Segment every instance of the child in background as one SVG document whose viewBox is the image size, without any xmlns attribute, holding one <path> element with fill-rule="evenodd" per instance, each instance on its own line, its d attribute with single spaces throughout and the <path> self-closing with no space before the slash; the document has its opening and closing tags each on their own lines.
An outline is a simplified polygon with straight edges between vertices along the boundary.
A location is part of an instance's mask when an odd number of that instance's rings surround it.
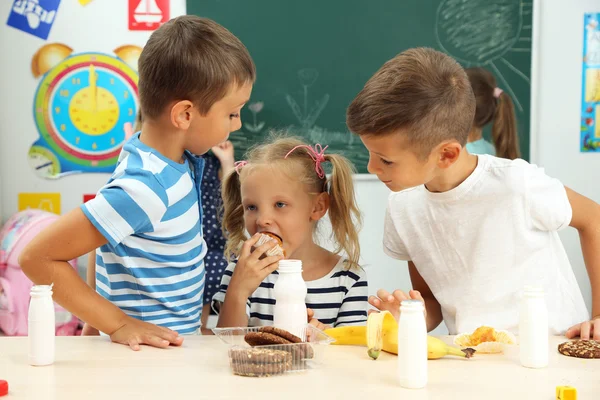
<svg viewBox="0 0 600 400">
<path fill-rule="evenodd" d="M 141 132 L 133 135 L 124 146 L 114 173 L 94 199 L 65 215 L 35 238 L 23 252 L 20 261 L 23 270 L 35 284 L 54 284 L 54 299 L 89 325 L 110 336 L 112 341 L 126 344 L 136 351 L 142 343 L 158 347 L 182 344 L 181 334 L 197 333 L 200 323 L 205 276 L 204 261 L 206 246 L 201 230 L 200 183 L 205 161 L 192 154 L 204 154 L 212 147 L 226 140 L 230 132 L 240 129 L 240 110 L 249 99 L 255 76 L 255 66 L 243 44 L 231 33 L 213 21 L 195 16 L 183 16 L 168 21 L 152 33 L 139 58 L 139 99 L 143 119 Z M 81 280 L 66 261 L 88 253 L 96 248 L 96 292 Z"/>
<path fill-rule="evenodd" d="M 203 333 L 211 333 L 203 328 L 207 325 L 208 318 L 211 312 L 211 306 L 212 298 L 217 291 L 223 274 L 227 266 L 227 261 L 224 254 L 226 240 L 223 235 L 220 222 L 218 218 L 217 213 L 222 204 L 221 197 L 221 183 L 222 177 L 227 175 L 234 167 L 234 146 L 229 140 L 215 146 L 208 152 L 201 156 L 205 161 L 204 169 L 201 187 L 203 216 L 202 220 L 203 234 L 207 248 L 205 259 L 205 265 L 206 275 L 202 314 L 201 320 Z M 95 258 L 95 252 L 91 252 L 88 259 L 87 282 L 92 288 L 96 289 Z M 129 125 L 124 128 L 126 140 L 141 130 L 142 124 L 141 114 L 138 110 L 134 126 Z M 83 335 L 97 335 L 100 333 L 86 323 L 83 330 Z"/>
<path fill-rule="evenodd" d="M 393 191 L 388 200 L 383 237 L 384 251 L 393 258 L 407 261 L 413 289 L 407 294 L 399 290 L 391 294 L 381 290 L 369 302 L 381 310 L 388 310 L 398 317 L 400 300 L 415 297 L 425 302 L 428 330 L 433 330 L 444 320 L 451 334 L 471 332 L 481 325 L 518 332 L 519 300 L 524 285 L 543 286 L 546 295 L 551 333 L 600 339 L 600 212 L 600 207 L 593 201 L 563 186 L 561 182 L 546 175 L 543 169 L 522 160 L 509 160 L 486 155 L 472 155 L 464 150 L 475 112 L 476 100 L 466 73 L 456 61 L 441 52 L 423 48 L 406 50 L 386 63 L 367 83 L 347 109 L 347 122 L 350 130 L 359 134 L 370 155 L 368 169 Z M 592 320 L 588 312 L 558 232 L 570 225 L 578 230 L 592 289 Z"/>
<path fill-rule="evenodd" d="M 237 171 L 228 175 L 223 183 L 224 214 L 223 225 L 228 235 L 226 255 L 233 255 L 237 261 L 229 265 L 222 279 L 220 290 L 214 297 L 214 306 L 219 312 L 218 327 L 272 325 L 275 300 L 273 286 L 277 279 L 278 256 L 261 257 L 274 245 L 275 241 L 253 248 L 262 232 L 270 232 L 281 237 L 287 258 L 301 260 L 308 291 L 306 299 L 310 322 L 320 328 L 365 323 L 367 316 L 367 280 L 365 272 L 359 265 L 359 247 L 357 227 L 361 219 L 355 201 L 351 164 L 342 156 L 328 153 L 320 145 L 310 146 L 295 138 L 280 138 L 254 148 L 248 153 L 248 160 L 238 164 Z M 318 223 L 329 212 L 333 235 L 339 247 L 334 253 L 319 246 L 314 240 Z M 323 163 L 330 163 L 332 168 L 330 179 L 325 174 Z M 245 231 L 252 237 L 247 237 Z"/>
<path fill-rule="evenodd" d="M 491 72 L 482 68 L 467 68 L 466 72 L 472 87 L 475 96 L 476 106 L 474 121 L 469 134 L 466 149 L 470 154 L 488 154 L 503 158 L 515 159 L 520 157 L 516 120 L 513 103 L 509 95 L 497 86 L 496 80 Z M 482 131 L 489 123 L 493 123 L 492 132 L 493 145 L 483 138 Z"/>
</svg>

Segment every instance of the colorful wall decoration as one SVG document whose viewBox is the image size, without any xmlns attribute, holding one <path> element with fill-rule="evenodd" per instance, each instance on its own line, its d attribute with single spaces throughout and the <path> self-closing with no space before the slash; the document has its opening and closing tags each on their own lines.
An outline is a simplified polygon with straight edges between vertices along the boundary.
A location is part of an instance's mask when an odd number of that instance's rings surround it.
<svg viewBox="0 0 600 400">
<path fill-rule="evenodd" d="M 41 79 L 34 96 L 33 115 L 40 137 L 29 150 L 29 164 L 40 177 L 54 179 L 73 173 L 88 172 L 112 173 L 125 139 L 124 126 L 134 122 L 138 104 L 138 88 L 137 61 L 141 52 L 141 47 L 128 45 L 117 48 L 113 55 L 94 52 L 76 53 L 67 45 L 60 43 L 52 43 L 41 47 L 33 57 L 31 67 L 34 77 Z"/>
<path fill-rule="evenodd" d="M 15 0 L 8 18 L 7 25 L 45 40 L 47 39 L 55 19 L 61 0 Z"/>
<path fill-rule="evenodd" d="M 61 214 L 61 197 L 60 193 L 19 193 L 18 198 L 18 211 L 22 211 L 28 209 L 39 209 L 57 214 Z"/>
<path fill-rule="evenodd" d="M 581 134 L 581 152 L 591 152 L 600 151 L 600 13 L 587 13 L 584 18 L 584 41 L 582 83 L 582 103 L 580 136 Z"/>
<path fill-rule="evenodd" d="M 129 30 L 138 30 L 151 31 L 157 29 L 162 24 L 170 19 L 170 4 L 169 0 L 129 0 L 128 21 Z"/>
</svg>

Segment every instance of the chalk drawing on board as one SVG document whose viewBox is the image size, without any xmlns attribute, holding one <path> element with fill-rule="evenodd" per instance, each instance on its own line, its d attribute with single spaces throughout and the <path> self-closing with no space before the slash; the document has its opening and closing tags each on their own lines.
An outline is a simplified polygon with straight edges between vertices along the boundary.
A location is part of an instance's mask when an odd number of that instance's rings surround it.
<svg viewBox="0 0 600 400">
<path fill-rule="evenodd" d="M 309 108 L 308 97 L 309 88 L 315 83 L 319 76 L 319 72 L 315 69 L 309 68 L 298 70 L 298 77 L 302 86 L 302 108 L 290 94 L 286 94 L 285 98 L 288 104 L 301 127 L 307 129 L 312 127 L 329 102 L 330 94 L 325 94 Z"/>
<path fill-rule="evenodd" d="M 253 119 L 252 123 L 244 123 L 244 127 L 249 131 L 253 133 L 259 133 L 265 127 L 265 122 L 263 121 L 258 122 L 258 115 L 262 110 L 264 106 L 264 102 L 254 102 L 248 105 L 248 110 L 252 113 Z"/>
<path fill-rule="evenodd" d="M 509 92 L 519 110 L 523 113 L 523 107 L 507 79 L 498 67 L 499 63 L 530 84 L 530 80 L 525 71 L 521 71 L 502 56 L 510 52 L 530 52 L 531 34 L 531 25 L 523 26 L 523 16 L 532 13 L 532 3 L 519 0 L 443 0 L 439 5 L 436 16 L 435 31 L 436 40 L 442 50 L 456 59 L 468 66 L 482 66 L 491 68 L 502 84 L 504 89 Z"/>
</svg>

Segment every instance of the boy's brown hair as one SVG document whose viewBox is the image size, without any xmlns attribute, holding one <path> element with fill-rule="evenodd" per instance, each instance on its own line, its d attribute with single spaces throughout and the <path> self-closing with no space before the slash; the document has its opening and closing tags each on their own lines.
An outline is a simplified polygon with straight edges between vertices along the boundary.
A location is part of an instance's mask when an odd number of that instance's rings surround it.
<svg viewBox="0 0 600 400">
<path fill-rule="evenodd" d="M 212 20 L 190 15 L 186 15 L 172 19 L 153 32 L 143 50 L 138 63 L 139 77 L 139 92 L 140 106 L 144 118 L 156 118 L 162 113 L 167 105 L 173 101 L 186 100 L 192 101 L 202 114 L 206 114 L 214 103 L 222 99 L 233 85 L 241 86 L 247 83 L 253 83 L 256 77 L 255 66 L 246 48 L 239 39 L 226 29 Z"/>
<path fill-rule="evenodd" d="M 475 100 L 471 85 L 463 68 L 451 57 L 443 53 L 427 48 L 415 48 L 404 51 L 384 64 L 366 84 L 349 106 L 347 112 L 347 124 L 350 130 L 360 135 L 384 135 L 399 132 L 406 138 L 411 149 L 421 158 L 427 158 L 433 148 L 441 142 L 454 139 L 464 146 L 473 122 L 475 110 Z"/>
</svg>

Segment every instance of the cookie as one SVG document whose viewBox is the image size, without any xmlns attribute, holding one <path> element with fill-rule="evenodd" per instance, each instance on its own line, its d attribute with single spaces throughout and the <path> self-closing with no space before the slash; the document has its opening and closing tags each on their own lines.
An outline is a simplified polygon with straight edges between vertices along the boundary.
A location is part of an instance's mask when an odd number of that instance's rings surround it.
<svg viewBox="0 0 600 400">
<path fill-rule="evenodd" d="M 260 327 L 259 331 L 279 336 L 291 342 L 292 343 L 302 343 L 302 339 L 285 330 L 281 329 L 271 326 Z"/>
<path fill-rule="evenodd" d="M 251 347 L 249 348 L 233 348 L 229 350 L 229 356 L 234 363 L 240 363 L 244 362 L 251 363 L 286 363 L 292 360 L 289 352 L 278 350 L 255 348 Z"/>
<path fill-rule="evenodd" d="M 273 375 L 281 374 L 288 371 L 292 368 L 292 356 L 289 352 L 277 350 L 252 348 L 233 348 L 229 350 L 230 361 L 230 365 L 234 374 L 243 376 L 256 377 L 265 377 Z"/>
<path fill-rule="evenodd" d="M 593 359 L 600 358 L 600 342 L 593 340 L 576 340 L 574 341 L 566 342 L 559 344 L 558 349 L 559 353 L 564 355 L 573 357 L 582 358 Z"/>
<path fill-rule="evenodd" d="M 280 336 L 271 333 L 263 332 L 250 332 L 245 335 L 244 340 L 251 346 L 280 345 L 291 344 L 292 342 Z"/>
<path fill-rule="evenodd" d="M 305 359 L 312 359 L 314 356 L 314 352 L 310 344 L 306 343 L 302 343 L 302 340 L 289 332 L 284 330 L 272 327 L 263 327 L 257 332 L 250 332 L 245 335 L 244 340 L 251 346 L 284 345 L 293 345 L 291 346 L 283 346 L 281 349 L 292 353 L 294 362 Z M 293 342 L 287 338 L 294 340 Z"/>
</svg>

